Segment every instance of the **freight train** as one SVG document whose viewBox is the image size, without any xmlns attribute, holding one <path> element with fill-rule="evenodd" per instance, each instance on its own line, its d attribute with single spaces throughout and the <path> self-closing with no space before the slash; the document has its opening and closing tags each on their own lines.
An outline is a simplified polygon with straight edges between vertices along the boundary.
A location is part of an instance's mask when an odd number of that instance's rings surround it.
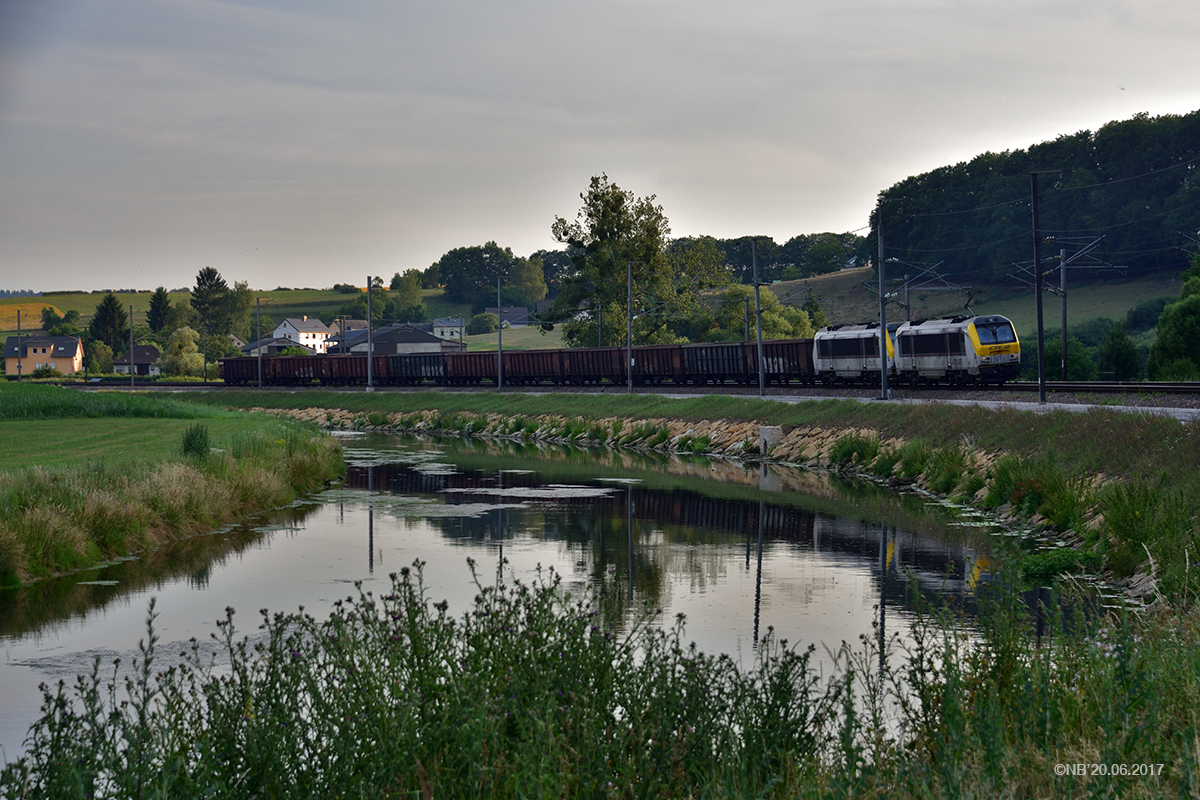
<svg viewBox="0 0 1200 800">
<path fill-rule="evenodd" d="M 371 383 L 381 385 L 496 385 L 501 378 L 507 385 L 596 385 L 600 384 L 681 385 L 758 384 L 759 360 L 756 342 L 640 346 L 632 348 L 632 360 L 625 347 L 609 347 L 506 351 L 501 366 L 495 352 L 456 352 L 374 355 L 369 363 L 365 354 L 226 358 L 219 361 L 220 376 L 228 385 L 257 384 L 260 366 L 265 385 L 303 385 L 350 386 Z M 886 356 L 891 380 L 901 383 L 999 384 L 1020 374 L 1020 346 L 1010 321 L 998 316 L 924 320 L 888 326 Z M 878 323 L 823 327 L 813 339 L 763 341 L 763 381 L 769 384 L 878 383 L 880 367 Z"/>
</svg>

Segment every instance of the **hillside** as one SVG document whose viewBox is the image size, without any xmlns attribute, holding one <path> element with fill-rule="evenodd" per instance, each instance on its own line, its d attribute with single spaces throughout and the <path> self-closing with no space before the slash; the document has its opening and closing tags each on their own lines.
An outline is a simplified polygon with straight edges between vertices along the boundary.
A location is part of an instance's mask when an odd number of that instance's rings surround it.
<svg viewBox="0 0 1200 800">
<path fill-rule="evenodd" d="M 1176 297 L 1182 284 L 1174 276 L 1161 274 L 1131 278 L 1117 278 L 1068 286 L 1068 325 L 1072 326 L 1093 319 L 1104 318 L 1122 321 L 1130 308 L 1146 300 L 1158 297 Z M 859 268 L 802 280 L 774 284 L 769 288 L 781 298 L 809 287 L 821 300 L 831 324 L 873 321 L 878 318 L 878 294 L 867 289 L 865 283 L 876 285 L 874 272 L 869 268 Z M 1036 329 L 1036 305 L 1032 290 L 1011 282 L 1007 284 L 972 284 L 971 291 L 979 291 L 970 304 L 976 314 L 1000 314 L 1013 320 L 1019 333 L 1023 335 Z M 910 293 L 913 319 L 965 313 L 966 295 L 958 292 L 915 290 Z M 1043 298 L 1043 319 L 1046 329 L 1058 329 L 1061 317 L 1059 297 L 1048 293 Z M 887 312 L 890 320 L 904 320 L 904 309 L 890 303 Z M 805 295 L 797 295 L 789 304 L 799 305 L 805 300 Z M 889 281 L 889 293 L 900 285 Z"/>
</svg>

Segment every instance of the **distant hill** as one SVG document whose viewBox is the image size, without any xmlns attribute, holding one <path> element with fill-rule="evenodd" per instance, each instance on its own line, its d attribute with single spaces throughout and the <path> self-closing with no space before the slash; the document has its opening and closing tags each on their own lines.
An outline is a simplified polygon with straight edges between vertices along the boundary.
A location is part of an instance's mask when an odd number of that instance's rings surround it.
<svg viewBox="0 0 1200 800">
<path fill-rule="evenodd" d="M 1195 236 L 1200 222 L 1200 112 L 1152 117 L 1142 113 L 1128 120 L 1107 123 L 1094 133 L 1085 130 L 1020 150 L 981 154 L 974 159 L 905 179 L 883 191 L 886 257 L 917 263 L 942 263 L 941 272 L 964 279 L 1002 283 L 1016 262 L 1032 262 L 1031 170 L 1061 170 L 1063 175 L 1042 175 L 1039 180 L 1040 228 L 1044 237 L 1056 237 L 1043 248 L 1045 258 L 1057 257 L 1059 247 L 1073 248 L 1077 243 L 1101 236 L 1105 239 L 1094 255 L 1110 264 L 1126 266 L 1133 277 L 1185 268 L 1187 259 L 1178 247 L 1189 244 L 1180 232 Z M 870 239 L 871 252 L 878 252 L 873 233 Z"/>
</svg>

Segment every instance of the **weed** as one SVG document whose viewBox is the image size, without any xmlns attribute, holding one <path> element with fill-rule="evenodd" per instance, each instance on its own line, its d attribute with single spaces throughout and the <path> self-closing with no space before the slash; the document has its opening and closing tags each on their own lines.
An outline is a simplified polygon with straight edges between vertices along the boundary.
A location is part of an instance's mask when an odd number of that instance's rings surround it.
<svg viewBox="0 0 1200 800">
<path fill-rule="evenodd" d="M 838 466 L 863 465 L 870 464 L 879 453 L 880 441 L 878 436 L 863 436 L 855 434 L 851 434 L 840 439 L 834 443 L 829 452 L 829 461 Z"/>
<path fill-rule="evenodd" d="M 184 430 L 182 441 L 182 450 L 184 457 L 203 458 L 207 456 L 211 448 L 209 438 L 209 431 L 207 425 L 196 423 Z"/>
</svg>

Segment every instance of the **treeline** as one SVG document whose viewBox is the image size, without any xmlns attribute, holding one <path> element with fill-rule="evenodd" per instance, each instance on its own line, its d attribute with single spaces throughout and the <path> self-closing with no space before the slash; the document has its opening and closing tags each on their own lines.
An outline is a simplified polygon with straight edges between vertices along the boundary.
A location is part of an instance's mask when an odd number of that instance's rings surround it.
<svg viewBox="0 0 1200 800">
<path fill-rule="evenodd" d="M 1200 226 L 1200 115 L 1199 111 L 1182 116 L 1138 114 L 1130 120 L 1110 122 L 1095 132 L 1085 130 L 1022 150 L 983 153 L 974 159 L 907 178 L 882 192 L 886 257 L 917 263 L 941 263 L 942 274 L 1002 282 L 1015 270 L 1014 263 L 1032 262 L 1031 171 L 1058 170 L 1039 178 L 1039 229 L 1047 240 L 1041 251 L 1049 266 L 1056 265 L 1061 247 L 1070 253 L 1088 239 L 1105 237 L 1094 255 L 1108 264 L 1127 267 L 1130 275 L 1185 268 L 1188 259 L 1179 249 Z M 877 209 L 872 214 L 867 252 L 875 252 Z"/>
</svg>

